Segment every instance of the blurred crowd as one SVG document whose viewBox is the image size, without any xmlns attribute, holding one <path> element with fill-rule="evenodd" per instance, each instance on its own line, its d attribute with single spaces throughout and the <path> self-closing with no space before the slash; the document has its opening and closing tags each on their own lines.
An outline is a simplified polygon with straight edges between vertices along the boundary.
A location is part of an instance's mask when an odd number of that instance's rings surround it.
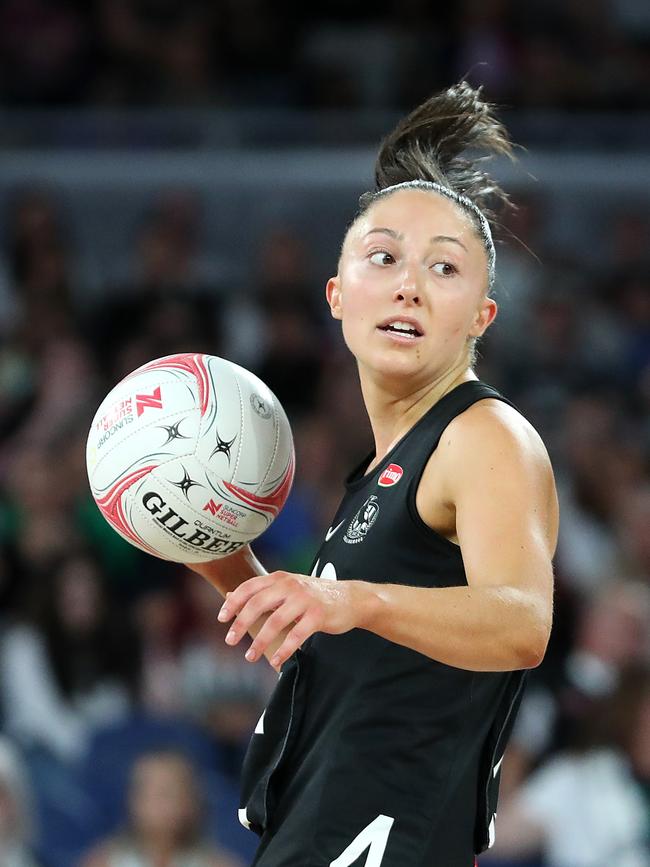
<svg viewBox="0 0 650 867">
<path fill-rule="evenodd" d="M 306 572 L 343 492 L 343 478 L 372 445 L 354 366 L 323 298 L 325 279 L 314 280 L 315 236 L 301 234 L 299 221 L 271 223 L 251 251 L 250 273 L 239 279 L 237 266 L 204 243 L 202 204 L 194 190 L 158 190 L 143 213 L 131 245 L 103 285 L 85 285 L 74 212 L 55 189 L 33 186 L 12 191 L 0 240 L 0 867 L 235 867 L 250 860 L 256 840 L 237 823 L 237 784 L 242 755 L 277 677 L 265 663 L 247 664 L 241 649 L 225 646 L 217 593 L 196 574 L 145 555 L 121 540 L 101 517 L 90 496 L 85 470 L 85 441 L 91 418 L 108 389 L 138 365 L 165 354 L 190 351 L 224 356 L 253 370 L 276 392 L 291 419 L 297 450 L 297 479 L 285 508 L 254 549 L 266 567 Z M 649 867 L 650 856 L 650 219 L 642 208 L 621 203 L 594 227 L 591 250 L 551 244 L 552 209 L 541 186 L 511 191 L 519 209 L 507 218 L 497 256 L 498 320 L 479 347 L 478 375 L 504 392 L 538 428 L 551 454 L 561 501 L 554 631 L 545 661 L 533 672 L 505 761 L 495 847 L 485 864 L 561 867 Z M 286 14 L 287 3 L 153 0 L 6 0 L 0 7 L 0 103 L 6 106 L 192 106 L 406 107 L 469 70 L 495 100 L 530 108 L 648 108 L 650 6 L 637 1 L 468 0 L 444 6 L 417 0 L 378 0 L 371 23 L 361 3 L 315 2 Z"/>
<path fill-rule="evenodd" d="M 0 104 L 26 106 L 79 105 L 273 106 L 402 108 L 418 103 L 426 94 L 471 71 L 472 82 L 487 84 L 493 98 L 524 107 L 631 109 L 649 106 L 650 78 L 650 12 L 646 0 L 526 0 L 464 0 L 445 4 L 419 0 L 375 0 L 370 16 L 367 4 L 356 0 L 315 0 L 307 5 L 265 0 L 185 0 L 4 0 L 0 7 Z"/>
<path fill-rule="evenodd" d="M 240 648 L 229 648 L 216 618 L 219 597 L 205 581 L 181 567 L 153 559 L 124 543 L 103 520 L 89 495 L 83 451 L 89 422 L 105 392 L 137 365 L 164 354 L 196 350 L 224 356 L 255 370 L 279 396 L 292 422 L 297 448 L 297 481 L 284 511 L 254 548 L 266 566 L 306 572 L 342 493 L 342 479 L 371 445 L 353 363 L 323 300 L 322 288 L 308 276 L 309 242 L 296 228 L 276 224 L 261 238 L 253 267 L 254 283 L 216 292 L 200 242 L 200 212 L 181 191 L 161 193 L 142 217 L 125 281 L 87 299 L 77 282 L 74 233 L 68 214 L 51 190 L 16 190 L 2 246 L 0 393 L 0 847 L 16 853 L 2 867 L 141 864 L 231 865 L 250 856 L 255 839 L 236 825 L 236 786 L 243 751 L 276 678 L 266 663 L 247 664 Z M 649 221 L 645 214 L 621 207 L 601 230 L 598 263 L 547 249 L 548 209 L 542 190 L 512 195 L 521 207 L 509 220 L 498 255 L 499 319 L 480 348 L 479 375 L 505 392 L 539 429 L 549 449 L 558 480 L 562 515 L 553 637 L 544 663 L 534 671 L 505 762 L 496 849 L 485 861 L 499 865 L 530 863 L 542 851 L 551 867 L 648 867 L 650 834 L 650 298 Z M 157 821 L 159 799 L 167 821 Z"/>
</svg>

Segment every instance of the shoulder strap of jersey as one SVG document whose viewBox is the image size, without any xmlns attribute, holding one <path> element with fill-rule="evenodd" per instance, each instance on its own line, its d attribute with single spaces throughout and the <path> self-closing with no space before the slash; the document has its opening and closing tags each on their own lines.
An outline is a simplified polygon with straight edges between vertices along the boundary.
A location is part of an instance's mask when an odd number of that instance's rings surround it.
<svg viewBox="0 0 650 867">
<path fill-rule="evenodd" d="M 495 388 L 477 380 L 462 383 L 447 394 L 430 410 L 429 423 L 426 427 L 426 440 L 430 450 L 433 451 L 437 446 L 444 431 L 453 419 L 478 401 L 487 398 L 492 398 L 500 400 L 515 408 L 513 403 L 498 392 Z"/>
<path fill-rule="evenodd" d="M 444 430 L 454 418 L 479 400 L 486 398 L 495 398 L 514 406 L 511 402 L 492 387 L 478 380 L 472 380 L 459 385 L 445 395 L 425 413 L 387 456 L 385 460 L 401 457 L 406 451 L 414 461 L 426 460 L 437 446 Z M 361 462 L 348 476 L 345 483 L 349 491 L 356 485 L 360 485 L 365 481 L 369 482 L 373 476 L 369 474 L 367 480 L 364 474 L 366 469 L 375 456 L 374 450 L 366 456 Z"/>
</svg>

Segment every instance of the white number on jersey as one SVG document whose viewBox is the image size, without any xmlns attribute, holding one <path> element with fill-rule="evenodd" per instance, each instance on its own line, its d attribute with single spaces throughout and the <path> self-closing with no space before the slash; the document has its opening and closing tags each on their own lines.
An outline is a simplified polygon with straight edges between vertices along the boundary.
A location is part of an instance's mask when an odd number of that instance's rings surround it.
<svg viewBox="0 0 650 867">
<path fill-rule="evenodd" d="M 361 831 L 358 835 L 335 860 L 330 863 L 329 867 L 348 867 L 367 849 L 369 850 L 364 867 L 380 867 L 387 843 L 389 834 L 395 818 L 381 814 Z"/>
</svg>

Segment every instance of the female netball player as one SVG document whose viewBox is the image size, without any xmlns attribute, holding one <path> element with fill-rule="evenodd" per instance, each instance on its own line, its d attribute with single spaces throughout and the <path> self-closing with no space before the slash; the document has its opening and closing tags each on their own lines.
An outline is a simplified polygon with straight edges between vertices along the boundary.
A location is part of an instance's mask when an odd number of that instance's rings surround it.
<svg viewBox="0 0 650 867">
<path fill-rule="evenodd" d="M 511 151 L 506 133 L 478 92 L 464 82 L 426 101 L 399 124 L 383 143 L 376 164 L 376 190 L 361 197 L 360 211 L 344 237 L 337 274 L 327 282 L 327 301 L 358 364 L 362 392 L 375 440 L 374 452 L 348 477 L 344 498 L 316 558 L 312 576 L 275 572 L 267 575 L 249 549 L 196 569 L 227 596 L 218 618 L 232 623 L 226 641 L 235 645 L 248 630 L 254 637 L 247 659 L 266 657 L 282 672 L 278 686 L 253 735 L 244 767 L 241 820 L 262 837 L 254 865 L 269 867 L 469 867 L 494 838 L 499 769 L 522 690 L 525 670 L 538 664 L 545 653 L 552 620 L 552 564 L 558 521 L 555 487 L 547 454 L 536 432 L 509 402 L 473 374 L 474 345 L 494 320 L 498 307 L 490 295 L 496 271 L 489 209 L 507 197 L 485 172 L 480 156 Z"/>
</svg>

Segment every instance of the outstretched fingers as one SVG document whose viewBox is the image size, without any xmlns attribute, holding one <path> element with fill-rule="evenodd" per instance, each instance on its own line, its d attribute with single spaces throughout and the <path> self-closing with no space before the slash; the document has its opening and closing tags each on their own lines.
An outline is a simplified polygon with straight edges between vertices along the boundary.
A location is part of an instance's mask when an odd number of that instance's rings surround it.
<svg viewBox="0 0 650 867">
<path fill-rule="evenodd" d="M 228 594 L 218 613 L 217 618 L 220 622 L 225 623 L 237 615 L 251 598 L 261 591 L 274 585 L 273 574 L 258 576 L 249 579 L 243 582 L 233 591 Z"/>
<path fill-rule="evenodd" d="M 308 638 L 318 631 L 318 617 L 312 612 L 307 612 L 296 624 L 288 634 L 283 642 L 271 658 L 270 663 L 274 668 L 279 668 L 292 656 L 295 651 L 299 649 Z"/>
<path fill-rule="evenodd" d="M 305 601 L 300 598 L 289 598 L 281 606 L 271 613 L 255 638 L 245 656 L 247 660 L 253 662 L 260 658 L 274 642 L 278 641 L 293 624 L 303 624 L 301 634 L 305 629 L 307 616 Z M 275 667 L 284 662 L 289 655 L 279 658 L 280 649 L 286 644 L 287 635 L 284 641 L 276 651 L 270 662 Z M 314 632 L 315 627 L 302 638 L 301 643 Z"/>
<path fill-rule="evenodd" d="M 226 643 L 235 646 L 248 631 L 262 618 L 269 614 L 268 620 L 272 618 L 270 626 L 266 627 L 266 622 L 261 628 L 266 636 L 271 635 L 271 640 L 278 637 L 283 628 L 304 613 L 304 600 L 301 593 L 295 594 L 299 587 L 295 587 L 286 573 L 276 572 L 268 575 L 255 577 L 244 582 L 228 596 L 218 615 L 218 619 L 223 622 L 234 619 L 226 637 Z M 293 599 L 285 614 L 274 615 L 289 599 Z"/>
<path fill-rule="evenodd" d="M 246 657 L 250 661 L 255 661 L 265 654 L 273 654 L 270 663 L 277 668 L 283 664 L 310 636 L 329 625 L 329 631 L 340 632 L 353 627 L 354 623 L 339 625 L 341 611 L 345 614 L 349 606 L 333 605 L 341 601 L 343 591 L 338 588 L 334 595 L 328 581 L 323 587 L 320 581 L 304 576 L 279 571 L 263 576 L 257 576 L 244 582 L 227 597 L 217 617 L 222 623 L 233 620 L 225 640 L 228 645 L 236 645 L 247 631 L 255 635 Z M 338 610 L 340 617 L 332 619 L 331 615 Z"/>
</svg>

